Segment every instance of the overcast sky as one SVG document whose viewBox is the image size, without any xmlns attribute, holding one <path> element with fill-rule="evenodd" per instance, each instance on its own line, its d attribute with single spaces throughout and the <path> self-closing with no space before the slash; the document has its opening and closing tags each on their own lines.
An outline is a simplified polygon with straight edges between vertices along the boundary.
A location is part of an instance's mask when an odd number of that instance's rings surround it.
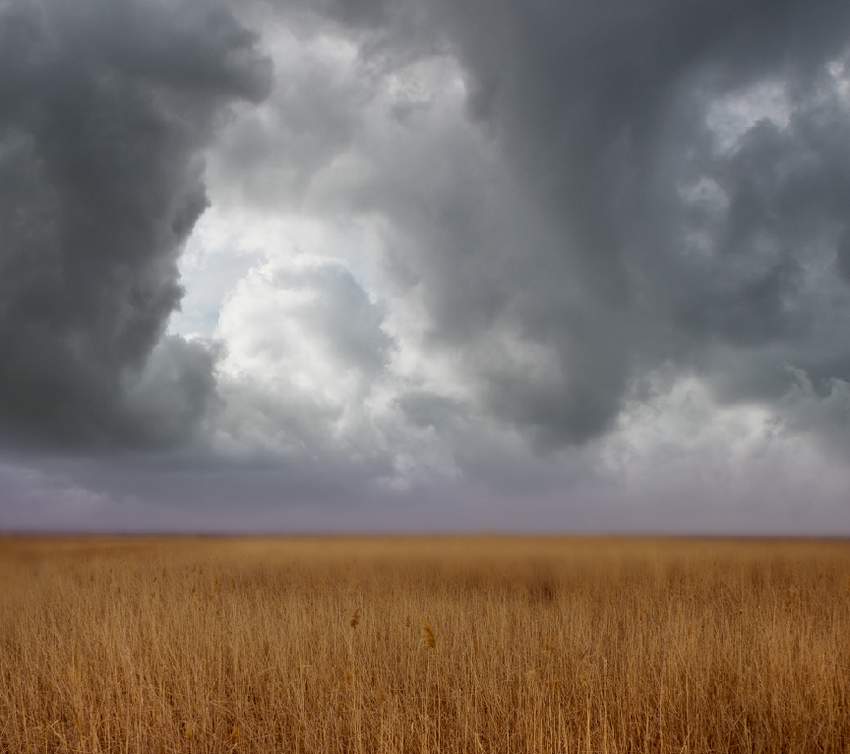
<svg viewBox="0 0 850 754">
<path fill-rule="evenodd" d="M 843 0 L 183 0 L 0 0 L 0 529 L 201 530 L 479 529 L 850 534 L 850 3 Z"/>
</svg>

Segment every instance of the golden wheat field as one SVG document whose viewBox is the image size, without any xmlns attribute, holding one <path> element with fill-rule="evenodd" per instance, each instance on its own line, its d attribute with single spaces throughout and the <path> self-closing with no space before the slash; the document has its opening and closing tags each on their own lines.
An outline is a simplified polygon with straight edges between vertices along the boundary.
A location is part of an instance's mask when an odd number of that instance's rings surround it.
<svg viewBox="0 0 850 754">
<path fill-rule="evenodd" d="M 850 543 L 832 542 L 530 538 L 6 538 L 0 545 L 0 752 L 282 752 L 351 753 L 508 752 L 850 752 Z"/>
</svg>

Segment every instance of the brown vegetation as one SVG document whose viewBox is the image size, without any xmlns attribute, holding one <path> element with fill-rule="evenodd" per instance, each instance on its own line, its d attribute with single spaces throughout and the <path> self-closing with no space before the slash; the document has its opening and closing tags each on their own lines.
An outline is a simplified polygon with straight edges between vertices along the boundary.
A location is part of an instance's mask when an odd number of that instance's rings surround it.
<svg viewBox="0 0 850 754">
<path fill-rule="evenodd" d="M 363 752 L 458 752 L 850 752 L 850 543 L 471 538 L 459 539 L 132 539 L 0 540 L 0 752 Z"/>
</svg>

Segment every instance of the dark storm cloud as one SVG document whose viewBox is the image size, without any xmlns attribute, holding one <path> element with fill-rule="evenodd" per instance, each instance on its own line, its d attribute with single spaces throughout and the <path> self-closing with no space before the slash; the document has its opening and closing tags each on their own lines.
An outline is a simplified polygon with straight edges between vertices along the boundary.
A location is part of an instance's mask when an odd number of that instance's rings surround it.
<svg viewBox="0 0 850 754">
<path fill-rule="evenodd" d="M 848 84 L 850 5 L 836 0 L 573 0 L 320 0 L 265 0 L 236 4 L 90 0 L 80 3 L 6 3 L 0 16 L 0 428 L 7 442 L 146 446 L 148 453 L 126 454 L 108 469 L 96 458 L 42 458 L 49 474 L 39 479 L 17 455 L 5 472 L 23 496 L 32 479 L 96 521 L 190 525 L 206 512 L 223 526 L 250 526 L 250 519 L 285 527 L 298 509 L 307 521 L 402 521 L 530 524 L 525 502 L 549 522 L 618 528 L 626 516 L 682 527 L 733 520 L 757 529 L 776 499 L 794 514 L 815 476 L 823 521 L 838 521 L 845 509 L 850 366 L 850 170 Z M 218 333 L 229 349 L 162 334 L 181 297 L 177 254 L 208 204 L 201 153 L 211 144 L 209 181 L 227 230 L 209 228 L 210 259 L 244 245 L 258 265 L 222 287 Z M 812 437 L 835 452 L 833 466 L 796 439 Z M 236 99 L 251 104 L 225 129 L 217 129 Z M 274 54 L 279 74 L 273 83 L 259 47 Z M 280 243 L 269 218 L 294 235 Z M 711 506 L 724 473 L 731 479 Z M 610 473 L 610 454 L 626 459 Z"/>
<path fill-rule="evenodd" d="M 259 100 L 269 87 L 270 67 L 255 50 L 255 36 L 242 28 L 225 8 L 210 3 L 91 1 L 70 4 L 19 1 L 0 7 L 0 387 L 0 429 L 7 440 L 54 444 L 159 444 L 187 435 L 214 393 L 211 352 L 176 338 L 168 339 L 151 355 L 182 295 L 176 261 L 182 244 L 207 204 L 200 155 L 223 104 L 235 99 Z"/>
<path fill-rule="evenodd" d="M 500 151 L 509 174 L 490 171 L 458 136 L 448 136 L 430 156 L 386 165 L 358 192 L 348 192 L 349 207 L 388 215 L 401 228 L 393 265 L 422 286 L 434 343 L 464 350 L 468 376 L 491 413 L 528 431 L 543 447 L 585 442 L 610 430 L 629 392 L 644 374 L 672 360 L 685 370 L 697 368 L 725 400 L 774 400 L 792 386 L 789 365 L 829 378 L 848 379 L 844 329 L 850 310 L 847 292 L 837 279 L 847 271 L 846 219 L 850 214 L 850 112 L 829 65 L 845 56 L 850 38 L 850 5 L 832 0 L 681 2 L 677 0 L 549 2 L 432 2 L 385 7 L 380 3 L 358 9 L 358 30 L 371 18 L 373 39 L 360 50 L 384 62 L 392 49 L 450 49 L 466 69 L 469 113 Z M 726 147 L 710 123 L 712 108 L 739 95 L 746 110 L 752 87 L 780 86 L 789 111 L 787 126 L 757 114 Z M 474 347 L 481 341 L 507 339 L 531 348 L 532 356 L 517 363 L 508 349 Z M 346 20 L 336 7 L 335 22 Z"/>
<path fill-rule="evenodd" d="M 850 210 L 847 134 L 850 121 L 841 98 L 827 91 L 827 104 L 818 104 L 810 90 L 824 84 L 826 64 L 843 52 L 850 37 L 850 8 L 838 2 L 541 3 L 500 3 L 485 24 L 462 3 L 449 10 L 460 53 L 474 76 L 473 112 L 493 125 L 563 239 L 561 247 L 527 254 L 528 263 L 546 269 L 547 277 L 532 281 L 519 313 L 531 336 L 559 352 L 565 379 L 542 392 L 511 382 L 497 388 L 493 404 L 510 406 L 517 416 L 566 440 L 597 434 L 617 415 L 624 390 L 639 369 L 722 342 L 740 348 L 742 361 L 765 345 L 783 341 L 791 362 L 802 357 L 795 345 L 807 342 L 811 318 L 835 316 L 805 290 L 806 267 L 820 246 L 825 257 L 833 253 L 828 239 Z M 779 80 L 787 89 L 793 116 L 786 132 L 765 121 L 750 129 L 731 155 L 718 155 L 705 126 L 706 108 L 715 98 L 765 80 Z M 679 199 L 681 184 L 709 176 L 715 179 L 729 207 L 718 216 L 690 222 L 690 207 Z M 560 269 L 556 279 L 576 277 L 590 294 L 580 312 L 570 312 L 551 284 L 551 268 Z M 695 230 L 707 235 L 708 253 L 702 258 L 690 248 L 687 234 Z M 782 361 L 765 365 L 765 382 L 787 367 Z M 826 344 L 822 357 L 845 345 L 836 340 Z M 514 65 L 505 65 L 501 49 L 511 49 Z M 587 387 L 575 394 L 570 385 L 577 379 Z"/>
</svg>

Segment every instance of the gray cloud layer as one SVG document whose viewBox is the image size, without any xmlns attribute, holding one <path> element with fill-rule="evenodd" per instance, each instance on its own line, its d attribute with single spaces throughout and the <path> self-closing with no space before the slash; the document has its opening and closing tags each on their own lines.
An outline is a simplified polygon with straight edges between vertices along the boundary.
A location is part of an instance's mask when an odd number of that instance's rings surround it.
<svg viewBox="0 0 850 754">
<path fill-rule="evenodd" d="M 834 280 L 842 264 L 850 184 L 845 138 L 850 122 L 846 99 L 828 73 L 827 65 L 847 52 L 850 9 L 841 2 L 735 2 L 691 3 L 659 2 L 432 4 L 436 28 L 447 38 L 471 76 L 470 111 L 491 128 L 519 183 L 534 196 L 535 217 L 510 213 L 520 232 L 480 227 L 478 196 L 452 197 L 439 232 L 448 242 L 428 237 L 414 265 L 431 268 L 429 282 L 435 331 L 441 337 L 471 339 L 505 315 L 526 341 L 536 342 L 557 355 L 557 367 L 536 381 L 505 371 L 502 362 L 471 365 L 481 378 L 492 410 L 555 443 L 583 441 L 610 428 L 635 377 L 668 359 L 698 369 L 718 383 L 726 399 L 773 399 L 792 384 L 789 364 L 823 377 L 847 379 L 847 347 L 841 331 L 848 315 L 846 290 Z M 720 149 L 706 122 L 712 103 L 766 81 L 783 86 L 791 121 L 782 129 L 767 119 L 755 124 L 732 149 Z M 452 261 L 435 270 L 440 252 L 452 255 Z"/>
<path fill-rule="evenodd" d="M 176 264 L 180 247 L 208 202 L 203 183 L 201 153 L 222 106 L 232 99 L 260 100 L 269 89 L 269 65 L 254 49 L 255 35 L 242 28 L 225 8 L 203 3 L 92 2 L 14 2 L 0 8 L 0 225 L 4 229 L 0 255 L 0 417 L 6 438 L 41 443 L 145 444 L 177 439 L 203 414 L 214 387 L 209 352 L 173 337 L 161 342 L 150 366 L 149 359 L 182 295 Z"/>
<path fill-rule="evenodd" d="M 691 478 L 698 469 L 724 465 L 711 455 L 760 424 L 764 456 L 749 446 L 723 463 L 753 465 L 753 473 L 737 481 L 743 500 L 784 494 L 770 476 L 806 437 L 819 449 L 798 478 L 824 463 L 823 500 L 834 501 L 847 467 L 850 293 L 850 72 L 850 6 L 837 0 L 596 1 L 440 0 L 216 3 L 91 1 L 79 4 L 12 2 L 0 12 L 0 390 L 0 431 L 7 444 L 157 448 L 156 463 L 134 457 L 120 472 L 77 471 L 92 489 L 141 500 L 215 499 L 253 497 L 264 512 L 280 498 L 339 512 L 379 500 L 391 508 L 402 490 L 453 520 L 436 496 L 465 496 L 514 522 L 524 499 L 537 495 L 550 516 L 564 487 L 598 505 L 598 520 L 616 529 L 618 496 L 639 501 L 651 522 L 666 518 L 690 483 L 704 503 L 710 487 Z M 356 257 L 344 232 L 328 252 L 348 262 L 270 265 L 247 273 L 222 304 L 216 344 L 163 333 L 182 296 L 178 256 L 209 201 L 205 179 L 226 211 L 268 216 L 302 214 L 328 227 L 367 227 L 379 241 L 377 302 L 360 274 L 373 261 Z M 654 409 L 688 417 L 690 398 L 669 399 L 694 376 L 716 411 L 675 425 L 671 449 L 640 452 L 653 474 L 623 473 L 641 488 L 617 491 L 598 469 L 653 424 Z M 837 521 L 849 512 L 828 502 L 822 521 Z M 248 103 L 239 120 L 226 123 L 231 103 Z M 694 520 L 711 529 L 712 514 L 701 510 Z M 729 419 L 728 407 L 740 407 L 741 426 Z M 275 81 L 261 48 L 275 58 Z M 744 512 L 748 525 L 766 514 Z"/>
<path fill-rule="evenodd" d="M 850 125 L 846 97 L 830 66 L 846 56 L 850 13 L 844 2 L 620 2 L 432 3 L 311 4 L 318 29 L 330 18 L 358 42 L 365 81 L 298 79 L 272 100 L 284 134 L 266 131 L 264 150 L 287 151 L 290 180 L 270 181 L 265 167 L 258 169 L 254 194 L 285 201 L 291 190 L 303 195 L 310 179 L 337 155 L 364 148 L 359 111 L 368 99 L 369 77 L 440 51 L 456 56 L 465 69 L 468 112 L 498 151 L 499 168 L 471 150 L 463 134 L 445 133 L 426 155 L 392 155 L 366 176 L 330 192 L 332 211 L 383 214 L 397 229 L 392 260 L 400 281 L 421 286 L 434 343 L 465 350 L 466 374 L 491 413 L 523 429 L 542 447 L 580 444 L 606 433 L 645 374 L 671 362 L 709 378 L 721 400 L 778 401 L 794 384 L 793 369 L 802 369 L 820 384 L 850 376 L 842 329 L 848 313 L 845 221 L 850 175 L 842 136 Z M 755 111 L 728 144 L 723 144 L 724 108 L 753 107 L 754 89 L 778 86 L 785 124 Z M 506 339 L 535 349 L 543 357 L 534 369 L 492 342 Z M 245 160 L 236 140 L 231 180 L 246 180 Z M 305 5 L 276 3 L 277 10 L 304 23 Z M 296 134 L 286 124 L 307 122 L 318 112 L 320 127 Z M 260 134 L 247 128 L 242 136 L 253 143 Z M 412 135 L 418 126 L 415 113 L 406 123 Z"/>
</svg>

